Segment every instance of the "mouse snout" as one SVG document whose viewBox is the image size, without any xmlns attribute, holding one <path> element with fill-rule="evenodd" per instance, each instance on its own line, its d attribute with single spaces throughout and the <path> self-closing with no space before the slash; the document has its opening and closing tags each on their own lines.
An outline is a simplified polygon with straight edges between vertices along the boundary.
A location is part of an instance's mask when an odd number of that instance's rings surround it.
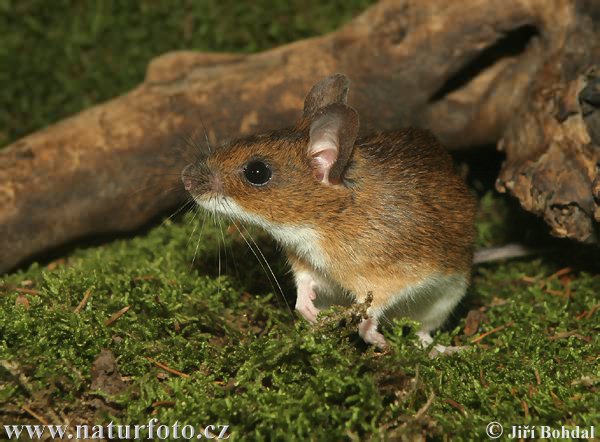
<svg viewBox="0 0 600 442">
<path fill-rule="evenodd" d="M 203 164 L 199 164 L 191 163 L 182 170 L 181 177 L 185 190 L 192 193 L 197 196 L 201 195 L 207 192 L 211 192 L 222 193 L 223 189 L 223 184 L 219 173 L 210 170 Z"/>
<path fill-rule="evenodd" d="M 182 171 L 181 177 L 184 187 L 186 191 L 191 191 L 194 187 L 194 185 L 197 180 L 198 172 L 193 164 L 188 164 Z"/>
</svg>

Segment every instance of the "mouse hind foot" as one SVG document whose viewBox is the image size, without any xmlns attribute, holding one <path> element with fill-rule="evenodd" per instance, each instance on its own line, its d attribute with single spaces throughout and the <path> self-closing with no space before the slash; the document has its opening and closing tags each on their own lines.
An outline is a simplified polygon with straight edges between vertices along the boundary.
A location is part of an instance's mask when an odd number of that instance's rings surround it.
<svg viewBox="0 0 600 442">
<path fill-rule="evenodd" d="M 463 350 L 467 348 L 466 346 L 446 346 L 439 344 L 434 344 L 432 348 L 428 355 L 431 359 L 441 356 L 445 356 L 454 354 Z M 419 344 L 421 349 L 425 350 L 433 344 L 433 339 L 430 333 L 422 330 L 416 332 L 419 339 Z"/>
<path fill-rule="evenodd" d="M 384 336 L 378 330 L 378 320 L 374 317 L 370 317 L 362 320 L 358 327 L 358 332 L 361 338 L 367 343 L 373 345 L 381 349 L 385 349 L 388 345 L 386 341 Z"/>
</svg>

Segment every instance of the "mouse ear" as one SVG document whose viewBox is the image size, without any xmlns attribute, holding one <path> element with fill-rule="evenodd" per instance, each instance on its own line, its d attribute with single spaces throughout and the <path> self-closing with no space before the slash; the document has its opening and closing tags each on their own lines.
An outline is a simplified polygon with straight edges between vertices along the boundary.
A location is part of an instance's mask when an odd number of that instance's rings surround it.
<svg viewBox="0 0 600 442">
<path fill-rule="evenodd" d="M 304 104 L 304 110 L 303 115 L 305 118 L 313 116 L 318 110 L 332 104 L 337 103 L 346 104 L 350 83 L 349 79 L 344 74 L 336 73 L 325 78 L 314 85 L 306 97 Z"/>
<path fill-rule="evenodd" d="M 308 155 L 311 160 L 315 177 L 324 184 L 338 184 L 350 158 L 359 129 L 359 121 L 357 112 L 346 104 L 336 103 L 318 110 L 314 116 L 310 128 L 310 138 L 308 150 Z"/>
</svg>

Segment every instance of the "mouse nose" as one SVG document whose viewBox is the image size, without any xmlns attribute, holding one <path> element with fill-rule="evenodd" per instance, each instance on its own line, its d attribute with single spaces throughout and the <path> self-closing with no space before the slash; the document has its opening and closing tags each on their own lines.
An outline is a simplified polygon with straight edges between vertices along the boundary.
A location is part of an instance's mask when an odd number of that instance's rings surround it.
<svg viewBox="0 0 600 442">
<path fill-rule="evenodd" d="M 182 171 L 181 176 L 184 187 L 186 191 L 191 191 L 193 187 L 195 181 L 194 176 L 195 176 L 194 171 L 194 165 L 192 164 L 188 164 Z"/>
</svg>

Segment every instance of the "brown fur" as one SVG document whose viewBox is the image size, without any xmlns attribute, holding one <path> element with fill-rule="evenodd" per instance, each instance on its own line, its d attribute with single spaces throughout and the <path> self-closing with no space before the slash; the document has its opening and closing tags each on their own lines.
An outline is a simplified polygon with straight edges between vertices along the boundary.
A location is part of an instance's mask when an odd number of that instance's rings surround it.
<svg viewBox="0 0 600 442">
<path fill-rule="evenodd" d="M 313 166 L 307 152 L 311 117 L 319 112 L 310 112 L 293 128 L 245 138 L 219 148 L 198 165 L 183 174 L 195 183 L 191 191 L 195 197 L 206 192 L 220 194 L 232 199 L 248 213 L 257 215 L 277 225 L 313 228 L 319 234 L 321 247 L 327 263 L 326 268 L 316 269 L 293 250 L 286 250 L 295 271 L 305 269 L 318 272 L 361 300 L 369 291 L 373 293 L 373 307 L 384 307 L 390 296 L 435 274 L 468 274 L 472 259 L 475 203 L 463 181 L 455 172 L 450 156 L 430 133 L 419 129 L 408 129 L 371 135 L 356 141 L 344 164 L 333 166 L 344 169 L 339 184 L 329 185 L 320 182 L 313 176 Z M 260 188 L 249 184 L 243 176 L 244 165 L 253 159 L 261 159 L 270 165 L 273 173 L 270 182 Z M 336 90 L 335 96 L 345 95 Z"/>
<path fill-rule="evenodd" d="M 372 135 L 357 141 L 342 185 L 326 186 L 313 179 L 311 163 L 306 154 L 308 134 L 291 130 L 285 130 L 239 140 L 219 149 L 206 159 L 205 177 L 193 176 L 198 183 L 219 177 L 224 195 L 232 198 L 249 213 L 256 214 L 278 224 L 312 227 L 322 235 L 324 251 L 331 257 L 331 277 L 341 282 L 356 274 L 370 275 L 372 279 L 390 280 L 390 274 L 406 280 L 437 270 L 445 273 L 468 272 L 472 258 L 474 201 L 460 177 L 455 173 L 450 156 L 429 133 L 414 129 Z M 262 158 L 272 166 L 273 176 L 267 186 L 253 187 L 243 178 L 243 167 L 251 158 Z"/>
</svg>

